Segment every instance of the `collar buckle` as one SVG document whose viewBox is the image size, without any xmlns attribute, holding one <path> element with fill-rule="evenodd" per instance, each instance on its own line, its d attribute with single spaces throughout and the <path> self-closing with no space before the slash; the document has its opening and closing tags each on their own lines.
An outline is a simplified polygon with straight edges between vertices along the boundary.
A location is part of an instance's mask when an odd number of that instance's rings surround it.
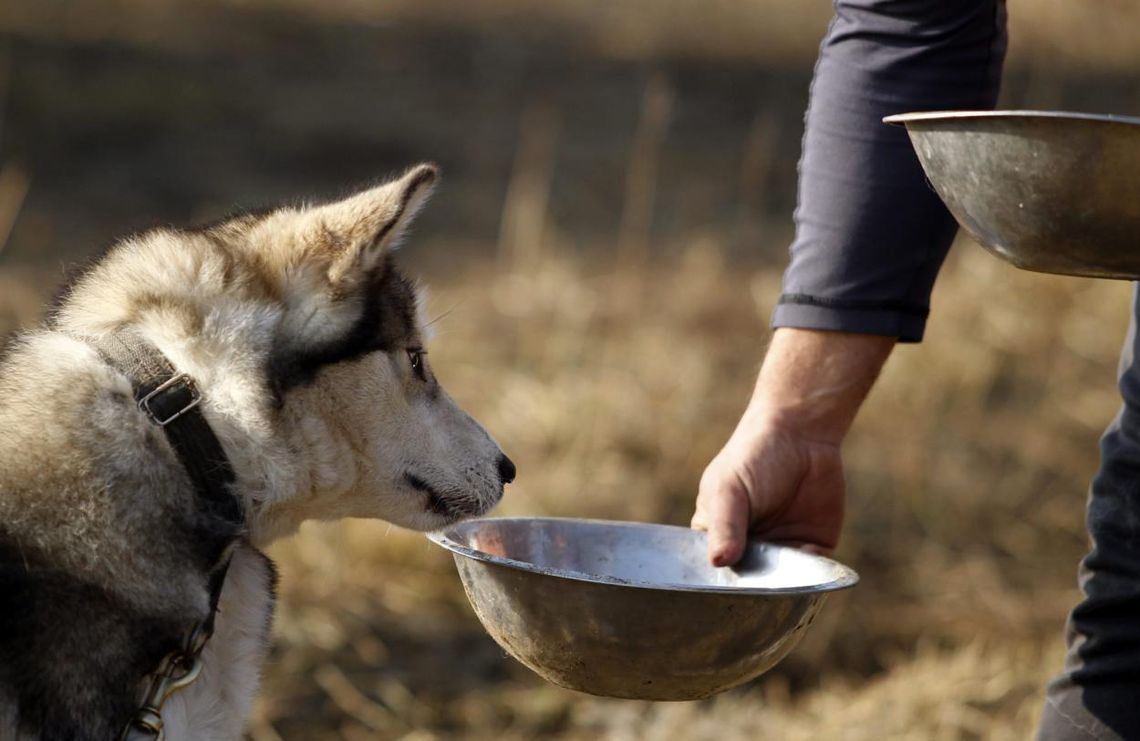
<svg viewBox="0 0 1140 741">
<path fill-rule="evenodd" d="M 145 413 L 153 423 L 160 427 L 165 427 L 199 405 L 202 398 L 192 378 L 184 372 L 172 377 L 138 400 L 138 408 Z"/>
</svg>

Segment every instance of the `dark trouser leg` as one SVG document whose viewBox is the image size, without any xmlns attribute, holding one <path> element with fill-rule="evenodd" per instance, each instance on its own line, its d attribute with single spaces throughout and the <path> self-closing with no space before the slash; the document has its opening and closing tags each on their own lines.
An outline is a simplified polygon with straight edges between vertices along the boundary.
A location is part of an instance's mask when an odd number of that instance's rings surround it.
<svg viewBox="0 0 1140 741">
<path fill-rule="evenodd" d="M 1081 564 L 1078 578 L 1085 597 L 1070 614 L 1067 629 L 1068 652 L 1064 672 L 1050 684 L 1038 736 L 1041 741 L 1077 739 L 1140 739 L 1140 368 L 1137 342 L 1138 304 L 1134 298 L 1133 318 L 1121 360 L 1120 385 L 1124 406 L 1101 440 L 1101 466 L 1090 487 L 1087 521 L 1092 548 Z"/>
</svg>

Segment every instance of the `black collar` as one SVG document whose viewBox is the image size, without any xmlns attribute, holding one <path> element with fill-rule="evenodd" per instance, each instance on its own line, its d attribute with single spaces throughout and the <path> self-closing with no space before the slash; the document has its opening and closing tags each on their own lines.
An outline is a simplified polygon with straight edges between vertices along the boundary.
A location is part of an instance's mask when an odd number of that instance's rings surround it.
<svg viewBox="0 0 1140 741">
<path fill-rule="evenodd" d="M 156 347 L 133 331 L 124 331 L 95 339 L 85 338 L 107 362 L 130 378 L 138 408 L 155 425 L 161 428 L 192 482 L 197 495 L 198 510 L 207 522 L 208 537 L 203 545 L 214 554 L 203 553 L 212 562 L 206 567 L 213 572 L 225 558 L 234 539 L 245 531 L 245 512 L 241 501 L 234 490 L 235 474 L 221 444 L 202 412 L 200 392 L 191 376 L 179 372 Z"/>
<path fill-rule="evenodd" d="M 96 338 L 79 338 L 94 347 L 105 360 L 129 378 L 138 408 L 151 422 L 162 430 L 189 477 L 196 493 L 198 514 L 193 547 L 208 578 L 209 612 L 186 637 L 183 647 L 167 655 L 151 675 L 144 701 L 123 729 L 120 739 L 162 739 L 161 707 L 170 693 L 193 682 L 201 667 L 200 654 L 213 632 L 220 598 L 234 545 L 245 532 L 245 516 L 243 504 L 234 490 L 235 474 L 221 444 L 202 412 L 202 396 L 193 379 L 187 374 L 178 372 L 160 350 L 132 330 Z"/>
</svg>

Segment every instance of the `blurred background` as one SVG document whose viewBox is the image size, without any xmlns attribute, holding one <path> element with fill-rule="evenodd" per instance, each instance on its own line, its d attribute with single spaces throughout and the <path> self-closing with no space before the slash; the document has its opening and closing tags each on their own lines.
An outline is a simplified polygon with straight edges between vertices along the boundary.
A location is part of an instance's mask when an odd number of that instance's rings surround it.
<svg viewBox="0 0 1140 741">
<path fill-rule="evenodd" d="M 0 336 L 34 324 L 67 271 L 122 235 L 158 224 L 185 225 L 268 203 L 329 196 L 425 159 L 442 164 L 444 182 L 401 257 L 432 288 L 433 364 L 451 393 L 490 428 L 521 469 L 499 513 L 601 517 L 687 524 L 700 472 L 734 426 L 755 378 L 789 240 L 802 119 L 814 57 L 832 9 L 824 0 L 471 0 L 6 0 L 0 6 Z M 1128 285 L 1019 273 L 961 239 L 939 280 L 927 342 L 897 350 L 847 444 L 851 507 L 839 556 L 864 576 L 860 588 L 833 598 L 805 641 L 780 667 L 751 685 L 703 703 L 654 704 L 597 699 L 545 684 L 503 654 L 472 617 L 448 556 L 417 535 L 369 521 L 310 526 L 271 549 L 283 571 L 275 650 L 249 736 L 253 739 L 472 739 L 1025 738 L 1033 726 L 1046 679 L 1061 666 L 1063 617 L 1078 597 L 1075 567 L 1086 546 L 1082 509 L 1100 431 L 1116 411 L 1114 369 L 1128 314 Z M 1066 0 L 1009 0 L 1011 41 L 1002 105 L 1140 115 L 1140 7 L 1130 0 L 1102 0 L 1094 13 Z"/>
</svg>

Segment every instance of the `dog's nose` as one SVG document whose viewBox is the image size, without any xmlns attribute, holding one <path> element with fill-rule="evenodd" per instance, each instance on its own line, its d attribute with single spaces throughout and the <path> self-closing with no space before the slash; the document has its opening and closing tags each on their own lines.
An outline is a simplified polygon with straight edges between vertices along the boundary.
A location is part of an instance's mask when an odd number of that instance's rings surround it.
<svg viewBox="0 0 1140 741">
<path fill-rule="evenodd" d="M 515 479 L 517 472 L 515 464 L 505 455 L 501 455 L 498 461 L 498 471 L 503 484 L 509 484 Z"/>
</svg>

